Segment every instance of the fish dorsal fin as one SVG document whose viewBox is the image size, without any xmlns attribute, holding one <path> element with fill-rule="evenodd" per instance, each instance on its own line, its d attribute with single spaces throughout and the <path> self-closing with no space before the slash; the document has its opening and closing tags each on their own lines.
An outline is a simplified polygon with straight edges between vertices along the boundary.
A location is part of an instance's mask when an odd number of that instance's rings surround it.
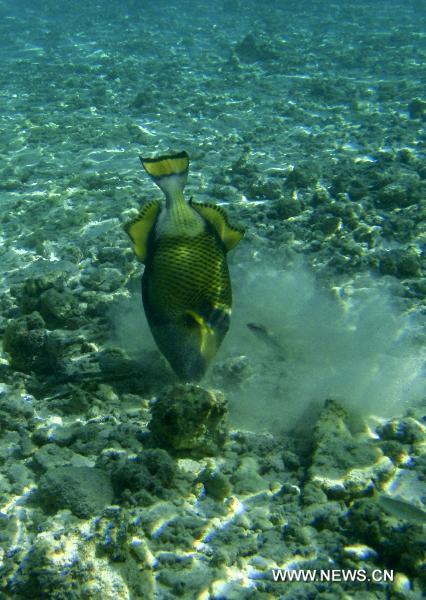
<svg viewBox="0 0 426 600">
<path fill-rule="evenodd" d="M 171 194 L 176 189 L 182 191 L 185 186 L 187 178 L 189 166 L 189 155 L 184 151 L 177 154 L 171 155 L 166 155 L 154 158 L 146 158 L 140 157 L 144 169 L 166 195 Z"/>
<path fill-rule="evenodd" d="M 134 245 L 134 249 L 135 253 L 142 263 L 145 263 L 147 253 L 148 239 L 159 213 L 161 209 L 161 205 L 159 201 L 154 200 L 149 202 L 142 207 L 137 217 L 123 226 L 125 230 L 131 239 Z"/>
<path fill-rule="evenodd" d="M 225 211 L 220 207 L 210 203 L 199 203 L 195 202 L 191 199 L 189 203 L 191 207 L 199 213 L 215 230 L 225 246 L 227 252 L 236 246 L 244 236 L 244 230 L 241 228 L 231 226 L 228 221 L 228 217 Z"/>
</svg>

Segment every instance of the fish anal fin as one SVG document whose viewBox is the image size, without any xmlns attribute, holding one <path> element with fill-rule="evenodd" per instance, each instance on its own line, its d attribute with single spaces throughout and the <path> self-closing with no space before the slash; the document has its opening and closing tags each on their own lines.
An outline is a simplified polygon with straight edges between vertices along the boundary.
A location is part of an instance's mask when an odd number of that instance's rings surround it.
<svg viewBox="0 0 426 600">
<path fill-rule="evenodd" d="M 154 200 L 144 205 L 136 218 L 124 225 L 125 230 L 131 239 L 134 245 L 134 252 L 142 263 L 145 263 L 147 254 L 148 239 L 159 213 L 161 209 L 161 205 L 159 201 Z"/>
<path fill-rule="evenodd" d="M 240 242 L 244 235 L 244 230 L 241 228 L 231 226 L 228 221 L 228 217 L 225 211 L 220 207 L 210 203 L 198 203 L 190 200 L 190 204 L 216 231 L 223 243 L 227 252 L 233 248 Z"/>
</svg>

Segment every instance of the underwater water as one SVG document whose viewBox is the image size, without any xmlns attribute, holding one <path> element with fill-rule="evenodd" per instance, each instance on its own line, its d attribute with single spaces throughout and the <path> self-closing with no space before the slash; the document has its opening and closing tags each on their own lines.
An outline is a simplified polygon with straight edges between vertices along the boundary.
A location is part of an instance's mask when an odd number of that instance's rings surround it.
<svg viewBox="0 0 426 600">
<path fill-rule="evenodd" d="M 83 2 L 0 0 L 0 272 L 0 598 L 211 600 L 319 598 L 423 598 L 426 590 L 425 538 L 426 488 L 424 361 L 425 357 L 425 122 L 426 8 L 423 0 L 167 1 L 134 0 Z M 180 384 L 152 339 L 142 308 L 140 284 L 143 269 L 122 226 L 135 217 L 142 202 L 163 197 L 141 168 L 139 158 L 184 151 L 191 157 L 185 197 L 222 206 L 232 223 L 245 228 L 244 240 L 228 255 L 233 291 L 232 326 L 204 378 L 197 384 Z"/>
</svg>

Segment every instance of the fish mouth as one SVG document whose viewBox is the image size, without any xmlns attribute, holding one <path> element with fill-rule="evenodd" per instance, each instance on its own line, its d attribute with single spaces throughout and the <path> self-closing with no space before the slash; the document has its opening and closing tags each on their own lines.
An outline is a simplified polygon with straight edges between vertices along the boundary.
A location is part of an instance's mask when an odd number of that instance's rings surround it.
<svg viewBox="0 0 426 600">
<path fill-rule="evenodd" d="M 172 338 L 174 343 L 169 340 L 166 346 L 161 346 L 160 349 L 168 361 L 171 367 L 180 380 L 184 382 L 195 382 L 200 380 L 204 375 L 209 365 L 211 358 L 206 354 L 205 350 L 187 340 Z"/>
<path fill-rule="evenodd" d="M 170 359 L 168 359 L 174 371 L 180 380 L 184 382 L 198 382 L 204 375 L 209 365 L 209 361 L 204 358 L 199 352 L 193 351 L 182 352 L 180 360 L 176 360 L 172 363 Z"/>
<path fill-rule="evenodd" d="M 160 350 L 167 360 L 175 373 L 182 382 L 197 382 L 203 377 L 211 361 L 215 355 L 219 346 L 223 336 L 218 336 L 217 332 L 210 328 L 201 328 L 195 325 L 191 326 L 179 326 L 174 323 L 170 323 L 167 325 L 163 323 L 160 327 L 151 327 L 154 338 Z"/>
</svg>

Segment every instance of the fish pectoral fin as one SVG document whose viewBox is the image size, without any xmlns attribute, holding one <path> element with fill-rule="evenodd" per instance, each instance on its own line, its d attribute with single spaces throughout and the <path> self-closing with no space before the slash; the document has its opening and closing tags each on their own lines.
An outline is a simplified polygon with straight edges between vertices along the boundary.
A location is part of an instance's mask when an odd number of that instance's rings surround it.
<svg viewBox="0 0 426 600">
<path fill-rule="evenodd" d="M 206 360 L 210 361 L 216 352 L 217 349 L 214 329 L 204 318 L 204 317 L 192 310 L 186 310 L 186 316 L 191 325 L 197 329 L 198 335 L 198 350 L 201 356 Z"/>
<path fill-rule="evenodd" d="M 244 229 L 238 227 L 234 227 L 229 224 L 227 214 L 222 208 L 210 203 L 200 203 L 194 202 L 191 198 L 190 203 L 191 207 L 199 213 L 215 230 L 224 244 L 226 251 L 230 250 L 236 246 L 244 236 Z"/>
<path fill-rule="evenodd" d="M 187 324 L 190 325 L 197 326 L 201 330 L 205 331 L 206 333 L 213 334 L 213 330 L 209 323 L 205 320 L 203 316 L 192 310 L 186 310 L 185 315 L 187 320 Z"/>
<path fill-rule="evenodd" d="M 134 252 L 141 261 L 143 263 L 145 263 L 147 253 L 148 239 L 159 213 L 161 209 L 161 205 L 159 201 L 154 200 L 144 205 L 136 218 L 124 225 L 125 230 L 131 239 L 134 245 Z"/>
</svg>

